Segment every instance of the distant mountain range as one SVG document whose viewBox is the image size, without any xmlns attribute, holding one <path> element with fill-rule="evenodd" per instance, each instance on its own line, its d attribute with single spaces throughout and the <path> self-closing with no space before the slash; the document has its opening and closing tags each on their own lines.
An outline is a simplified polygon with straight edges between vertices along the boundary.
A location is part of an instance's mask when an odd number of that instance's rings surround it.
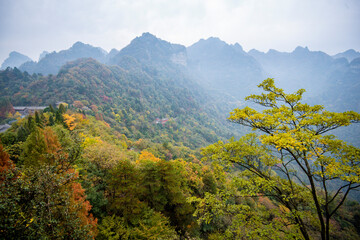
<svg viewBox="0 0 360 240">
<path fill-rule="evenodd" d="M 183 95 L 194 100 L 193 104 L 198 104 L 198 109 L 207 109 L 207 114 L 222 114 L 221 118 L 225 119 L 228 112 L 234 108 L 245 104 L 243 100 L 245 96 L 258 92 L 257 85 L 264 79 L 270 77 L 275 78 L 275 83 L 287 92 L 291 92 L 304 87 L 307 92 L 304 96 L 308 102 L 324 105 L 331 110 L 336 111 L 354 110 L 360 111 L 360 52 L 351 50 L 331 56 L 321 51 L 312 51 L 305 47 L 298 47 L 291 52 L 280 52 L 272 49 L 265 53 L 255 49 L 245 52 L 239 44 L 228 44 L 218 38 L 213 37 L 201 40 L 188 47 L 164 41 L 149 33 L 145 33 L 131 41 L 129 45 L 120 50 L 113 49 L 108 53 L 103 49 L 79 42 L 75 43 L 71 48 L 58 52 L 42 53 L 38 62 L 33 61 L 22 54 L 12 52 L 2 65 L 3 69 L 10 65 L 30 74 L 37 73 L 44 75 L 53 74 L 55 78 L 49 77 L 42 79 L 38 77 L 32 80 L 14 80 L 15 73 L 7 73 L 13 81 L 23 88 L 6 95 L 15 101 L 21 103 L 20 96 L 28 96 L 27 101 L 37 100 L 47 103 L 57 100 L 64 100 L 73 101 L 76 95 L 79 99 L 81 94 L 93 91 L 85 100 L 98 104 L 102 102 L 100 97 L 115 88 L 108 85 L 101 95 L 95 88 L 115 74 L 119 76 L 132 72 L 126 79 L 137 78 L 152 79 L 143 86 L 139 83 L 138 88 L 146 88 L 149 84 L 153 87 L 153 92 L 157 91 L 157 84 L 165 84 L 167 91 L 175 95 L 182 89 L 187 89 L 189 95 Z M 45 86 L 50 86 L 45 92 L 41 93 L 35 88 L 41 86 L 34 83 L 27 85 L 26 81 L 33 81 L 40 85 L 39 79 Z M 0 83 L 4 88 L 9 88 L 9 83 L 3 72 Z M 78 68 L 90 70 L 99 79 L 94 81 L 86 71 L 81 70 L 79 75 Z M 63 83 L 66 87 L 61 89 L 66 95 L 59 96 L 58 92 Z M 56 85 L 47 85 L 46 81 L 58 81 Z M 140 89 L 140 93 L 134 93 L 141 100 L 144 96 Z M 172 111 L 178 112 L 181 104 L 173 103 L 177 106 Z M 173 104 L 172 97 L 163 97 Z M 38 93 L 36 98 L 31 98 L 32 92 Z M 111 67 L 116 65 L 121 71 Z M 92 68 L 99 69 L 99 74 Z M 54 96 L 63 98 L 55 100 Z M 91 83 L 84 85 L 82 81 Z M 188 101 L 183 99 L 179 103 Z M 57 90 L 51 86 L 57 86 Z"/>
<path fill-rule="evenodd" d="M 350 49 L 344 52 L 340 53 L 339 53 L 333 56 L 335 58 L 345 58 L 350 62 L 356 58 L 359 58 L 360 56 L 360 52 L 358 52 L 352 49 Z"/>
<path fill-rule="evenodd" d="M 206 40 L 202 39 L 187 48 L 178 44 L 173 44 L 157 38 L 149 33 L 145 33 L 141 36 L 136 38 L 127 46 L 119 51 L 114 48 L 109 54 L 103 49 L 79 42 L 75 43 L 71 48 L 57 52 L 42 52 L 38 62 L 33 61 L 29 58 L 17 52 L 12 52 L 2 65 L 2 70 L 9 66 L 18 68 L 31 74 L 35 73 L 48 74 L 57 74 L 61 67 L 68 62 L 81 58 L 92 58 L 104 64 L 121 66 L 129 61 L 128 57 L 140 64 L 157 65 L 172 63 L 184 66 L 191 72 L 198 83 L 210 91 L 214 90 L 229 94 L 236 98 L 241 99 L 250 92 L 256 91 L 256 85 L 267 77 L 274 77 L 278 85 L 290 91 L 305 88 L 313 96 L 322 94 L 331 81 L 339 81 L 340 76 L 352 71 L 351 62 L 360 57 L 360 53 L 352 49 L 332 56 L 320 51 L 311 51 L 306 47 L 298 47 L 292 52 L 281 52 L 271 49 L 266 54 L 255 49 L 245 52 L 239 44 L 230 45 L 218 38 L 211 37 Z"/>
<path fill-rule="evenodd" d="M 76 42 L 72 47 L 67 50 L 64 50 L 57 53 L 57 52 L 48 53 L 42 56 L 40 56 L 40 60 L 37 62 L 32 61 L 23 63 L 19 68 L 21 70 L 30 73 L 55 74 L 57 74 L 61 67 L 69 61 L 73 61 L 80 58 L 92 58 L 97 60 L 100 62 L 105 62 L 107 52 L 103 49 L 79 42 Z"/>
</svg>

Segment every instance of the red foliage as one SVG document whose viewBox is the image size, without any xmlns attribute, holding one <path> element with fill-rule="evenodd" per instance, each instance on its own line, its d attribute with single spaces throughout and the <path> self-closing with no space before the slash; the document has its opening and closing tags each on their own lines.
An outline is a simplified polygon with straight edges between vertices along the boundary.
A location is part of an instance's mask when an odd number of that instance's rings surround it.
<svg viewBox="0 0 360 240">
<path fill-rule="evenodd" d="M 96 113 L 95 118 L 98 120 L 103 121 L 103 115 L 100 113 Z"/>
<path fill-rule="evenodd" d="M 4 181 L 5 180 L 5 176 L 7 172 L 12 170 L 15 168 L 15 164 L 11 161 L 8 154 L 3 150 L 3 147 L 0 143 L 0 183 Z"/>
<path fill-rule="evenodd" d="M 80 101 L 74 101 L 73 104 L 74 107 L 79 108 L 83 108 L 84 106 L 84 104 Z"/>
<path fill-rule="evenodd" d="M 101 96 L 103 100 L 103 101 L 107 102 L 111 100 L 111 98 L 105 95 Z"/>
<path fill-rule="evenodd" d="M 98 107 L 96 105 L 92 105 L 90 106 L 92 110 L 96 113 L 98 112 Z"/>
<path fill-rule="evenodd" d="M 97 234 L 97 219 L 93 217 L 93 215 L 88 212 L 92 209 L 91 208 L 90 202 L 86 200 L 85 189 L 83 189 L 80 183 L 76 182 L 72 183 L 72 196 L 73 206 L 80 206 L 80 209 L 77 209 L 77 214 L 83 226 L 89 225 L 91 229 L 89 233 L 92 239 L 94 239 Z"/>
<path fill-rule="evenodd" d="M 47 127 L 42 131 L 44 135 L 45 141 L 47 148 L 47 153 L 53 154 L 57 154 L 61 149 L 61 145 L 59 141 L 58 140 L 57 136 L 50 127 Z"/>
</svg>

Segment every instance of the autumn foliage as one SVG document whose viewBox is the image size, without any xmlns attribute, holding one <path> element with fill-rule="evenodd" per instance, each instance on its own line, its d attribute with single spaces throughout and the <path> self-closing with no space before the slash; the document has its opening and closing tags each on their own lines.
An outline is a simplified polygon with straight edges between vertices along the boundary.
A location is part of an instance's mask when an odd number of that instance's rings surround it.
<svg viewBox="0 0 360 240">
<path fill-rule="evenodd" d="M 5 180 L 5 177 L 8 171 L 14 169 L 15 165 L 14 164 L 10 159 L 8 154 L 4 151 L 3 147 L 0 143 L 0 183 Z"/>
<path fill-rule="evenodd" d="M 94 216 L 90 213 L 91 207 L 90 202 L 86 200 L 85 189 L 83 189 L 80 183 L 74 182 L 73 182 L 71 186 L 71 206 L 78 206 L 78 208 L 72 210 L 77 212 L 77 215 L 79 219 L 82 226 L 87 226 L 90 228 L 89 235 L 93 240 L 97 234 L 97 219 L 93 217 Z"/>
<path fill-rule="evenodd" d="M 346 164 L 358 162 L 358 149 L 332 139 L 307 134 L 315 128 L 309 127 L 313 123 L 318 126 L 327 119 L 336 118 L 331 126 L 350 124 L 343 115 L 326 113 L 326 117 L 315 111 L 323 111 L 320 107 L 312 108 L 305 105 L 296 106 L 313 112 L 300 118 L 302 127 L 288 129 L 286 125 L 298 115 L 290 116 L 291 110 L 283 106 L 263 112 L 258 112 L 249 108 L 234 110 L 230 117 L 230 121 L 271 132 L 259 138 L 253 133 L 237 140 L 231 139 L 227 142 L 218 142 L 203 149 L 201 153 L 186 146 L 181 141 L 175 142 L 169 141 L 166 132 L 157 136 L 156 140 L 139 135 L 133 136 L 138 131 L 147 131 L 146 125 L 137 124 L 136 111 L 132 108 L 120 110 L 108 108 L 102 104 L 82 103 L 93 107 L 92 117 L 88 111 L 62 107 L 55 109 L 51 107 L 46 111 L 19 120 L 7 132 L 0 135 L 5 147 L 0 146 L 0 234 L 0 239 L 69 239 L 279 239 L 303 239 L 302 230 L 310 238 L 320 238 L 320 226 L 309 185 L 292 181 L 297 175 L 289 154 L 283 154 L 287 149 L 297 157 L 315 160 L 313 176 L 321 177 L 321 167 L 326 170 L 323 175 L 326 181 L 333 177 L 351 181 L 350 187 L 357 187 L 358 168 Z M 331 236 L 335 238 L 344 234 L 344 239 L 357 239 L 356 228 L 360 214 L 360 205 L 352 203 L 331 219 Z M 314 189 L 322 207 L 326 212 L 326 196 L 335 197 L 328 210 L 335 211 L 334 206 L 349 204 L 341 201 L 343 194 L 322 190 L 318 187 Z M 273 96 L 275 91 L 270 80 L 262 85 L 274 92 L 268 96 L 251 96 L 255 101 L 273 104 L 280 96 Z M 184 127 L 176 129 L 174 122 L 170 121 L 164 126 L 151 126 L 161 129 L 170 128 L 189 136 L 189 131 Z M 291 104 L 296 102 L 303 93 L 299 92 L 290 96 L 283 94 Z M 109 118 L 105 111 L 111 111 L 115 119 Z M 305 155 L 297 155 L 309 149 Z M 286 175 L 280 176 L 281 168 Z M 125 124 L 122 128 L 115 124 Z"/>
</svg>

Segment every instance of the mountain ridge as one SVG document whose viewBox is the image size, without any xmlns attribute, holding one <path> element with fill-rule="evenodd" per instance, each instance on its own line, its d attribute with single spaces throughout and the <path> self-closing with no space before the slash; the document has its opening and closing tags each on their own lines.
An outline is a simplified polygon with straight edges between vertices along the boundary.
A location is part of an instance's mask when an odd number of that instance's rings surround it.
<svg viewBox="0 0 360 240">
<path fill-rule="evenodd" d="M 356 58 L 359 58 L 360 56 L 360 52 L 358 52 L 353 49 L 350 49 L 343 52 L 339 53 L 338 53 L 332 56 L 335 58 L 345 58 L 350 62 Z"/>
<path fill-rule="evenodd" d="M 134 39 L 126 46 L 122 49 L 115 55 L 109 59 L 109 64 L 118 64 L 122 57 L 127 56 L 132 56 L 138 61 L 142 63 L 151 64 L 168 64 L 169 60 L 175 63 L 183 61 L 174 61 L 174 56 L 178 55 L 183 57 L 185 62 L 181 65 L 186 65 L 186 59 L 185 46 L 178 44 L 173 44 L 164 40 L 157 38 L 156 36 L 149 33 L 143 33 L 141 36 Z"/>
<path fill-rule="evenodd" d="M 101 62 L 105 62 L 105 60 L 107 53 L 106 51 L 98 47 L 94 47 L 88 44 L 83 43 L 78 41 L 73 44 L 70 48 L 66 50 L 62 50 L 58 52 L 52 52 L 45 55 L 37 62 L 32 61 L 23 63 L 19 68 L 20 70 L 28 72 L 32 74 L 34 73 L 51 74 L 57 74 L 61 67 L 69 61 L 73 61 L 80 58 L 85 58 L 90 57 L 95 59 Z"/>
</svg>

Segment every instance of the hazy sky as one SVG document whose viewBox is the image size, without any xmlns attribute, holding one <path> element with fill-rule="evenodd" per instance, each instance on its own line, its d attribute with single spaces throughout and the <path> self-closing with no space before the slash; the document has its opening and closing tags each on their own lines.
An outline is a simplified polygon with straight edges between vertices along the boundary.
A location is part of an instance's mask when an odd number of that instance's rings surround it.
<svg viewBox="0 0 360 240">
<path fill-rule="evenodd" d="M 360 51 L 360 0 L 166 0 L 0 0 L 0 64 L 14 50 L 22 53 L 36 60 L 42 51 L 57 51 L 69 48 L 74 42 L 79 41 L 103 48 L 108 51 L 112 48 L 120 49 L 127 45 L 131 40 L 145 32 L 149 32 L 164 40 L 189 46 L 200 39 L 212 36 L 218 37 L 229 43 L 238 42 L 247 51 L 253 48 L 266 52 L 270 47 L 282 51 L 291 51 L 297 46 L 308 46 L 310 50 L 318 50 L 333 54 L 352 48 Z"/>
</svg>

